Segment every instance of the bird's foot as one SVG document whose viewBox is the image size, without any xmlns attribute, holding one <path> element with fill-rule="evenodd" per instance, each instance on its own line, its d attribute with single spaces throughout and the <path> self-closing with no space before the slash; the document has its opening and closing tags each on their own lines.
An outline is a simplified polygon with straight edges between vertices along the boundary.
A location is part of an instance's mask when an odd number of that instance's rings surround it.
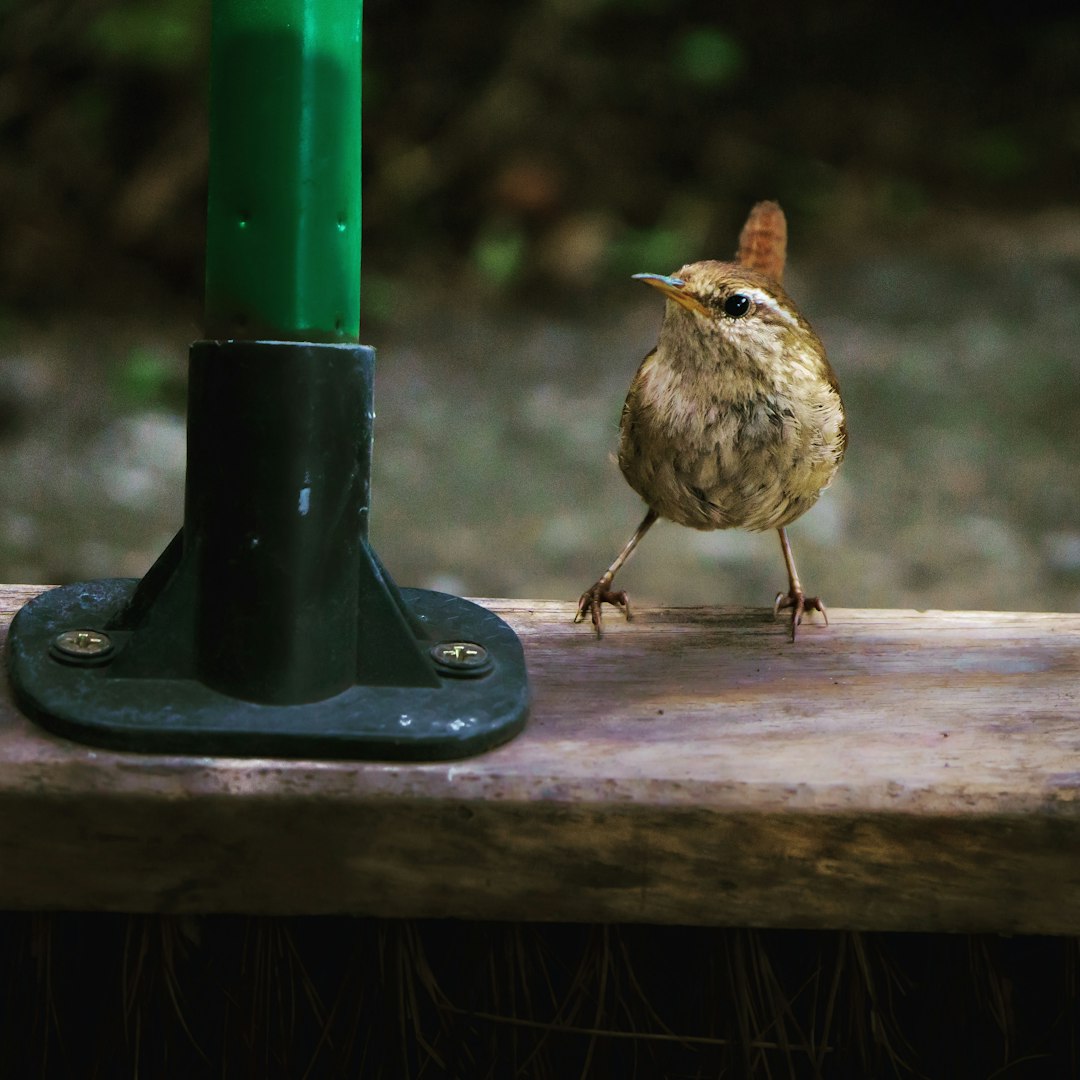
<svg viewBox="0 0 1080 1080">
<path fill-rule="evenodd" d="M 606 603 L 622 608 L 628 621 L 632 618 L 628 597 L 626 591 L 614 591 L 610 589 L 611 578 L 605 576 L 584 592 L 580 599 L 574 622 L 579 624 L 588 615 L 598 638 L 602 637 L 602 604 Z"/>
<path fill-rule="evenodd" d="M 787 593 L 778 593 L 774 603 L 774 618 L 782 609 L 792 608 L 791 625 L 791 641 L 795 642 L 797 626 L 801 625 L 803 614 L 808 611 L 818 610 L 822 615 L 827 626 L 828 620 L 826 609 L 821 599 L 817 597 L 806 597 L 801 589 L 792 589 Z"/>
</svg>

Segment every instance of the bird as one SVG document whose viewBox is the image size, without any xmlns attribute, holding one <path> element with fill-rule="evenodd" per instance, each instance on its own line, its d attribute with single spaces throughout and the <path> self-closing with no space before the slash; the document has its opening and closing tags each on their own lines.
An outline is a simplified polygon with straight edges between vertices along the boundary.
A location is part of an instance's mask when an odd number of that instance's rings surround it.
<svg viewBox="0 0 1080 1080">
<path fill-rule="evenodd" d="M 739 528 L 755 531 L 777 530 L 788 577 L 787 592 L 777 592 L 772 614 L 791 609 L 791 642 L 806 612 L 817 611 L 829 622 L 822 598 L 806 594 L 798 576 L 786 527 L 809 510 L 834 478 L 847 446 L 847 424 L 839 384 L 821 341 L 781 285 L 787 252 L 787 222 L 781 206 L 772 200 L 754 204 L 741 232 L 735 261 L 706 260 L 687 264 L 672 274 L 640 273 L 633 277 L 660 291 L 666 302 L 657 344 L 640 364 L 623 405 L 617 460 L 626 481 L 648 506 L 644 518 L 612 564 L 580 597 L 574 622 L 589 618 L 598 638 L 602 635 L 602 605 L 614 605 L 632 618 L 627 593 L 612 589 L 614 577 L 659 518 L 700 530 Z"/>
</svg>

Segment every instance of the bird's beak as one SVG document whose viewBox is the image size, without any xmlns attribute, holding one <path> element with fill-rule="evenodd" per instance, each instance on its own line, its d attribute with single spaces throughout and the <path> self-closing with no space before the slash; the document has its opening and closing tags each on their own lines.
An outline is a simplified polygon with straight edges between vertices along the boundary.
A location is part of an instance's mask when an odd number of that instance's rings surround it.
<svg viewBox="0 0 1080 1080">
<path fill-rule="evenodd" d="M 634 279 L 643 281 L 661 291 L 668 297 L 688 310 L 703 315 L 708 315 L 708 311 L 700 301 L 691 294 L 686 291 L 686 283 L 677 277 L 646 273 L 633 274 Z"/>
</svg>

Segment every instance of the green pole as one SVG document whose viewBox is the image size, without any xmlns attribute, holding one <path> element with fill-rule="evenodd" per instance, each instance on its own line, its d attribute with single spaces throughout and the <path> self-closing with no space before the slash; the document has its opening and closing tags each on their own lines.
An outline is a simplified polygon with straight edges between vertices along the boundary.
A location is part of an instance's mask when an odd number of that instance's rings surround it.
<svg viewBox="0 0 1080 1080">
<path fill-rule="evenodd" d="M 342 342 L 359 341 L 361 202 L 361 46 L 362 0 L 214 0 L 212 22 L 209 192 L 207 226 L 205 329 L 207 338 Z"/>
<path fill-rule="evenodd" d="M 123 578 L 52 589 L 24 607 L 13 621 L 5 645 L 11 684 L 21 707 L 55 731 L 93 744 L 153 752 L 421 760 L 462 758 L 498 745 L 522 730 L 529 709 L 528 681 L 522 645 L 507 623 L 467 600 L 428 590 L 399 590 L 370 546 L 368 526 L 374 412 L 372 406 L 374 351 L 359 340 L 361 0 L 213 0 L 211 147 L 206 273 L 205 339 L 192 344 L 189 364 L 187 474 L 183 528 L 139 583 Z"/>
</svg>

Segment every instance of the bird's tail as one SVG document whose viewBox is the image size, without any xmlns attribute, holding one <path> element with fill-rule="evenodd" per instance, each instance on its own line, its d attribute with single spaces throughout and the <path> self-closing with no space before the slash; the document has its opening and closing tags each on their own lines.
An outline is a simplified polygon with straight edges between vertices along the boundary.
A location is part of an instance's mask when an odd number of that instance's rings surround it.
<svg viewBox="0 0 1080 1080">
<path fill-rule="evenodd" d="M 754 205 L 740 234 L 737 261 L 742 265 L 766 274 L 778 283 L 782 283 L 786 258 L 787 236 L 786 218 L 780 205 L 774 201 L 761 201 Z"/>
</svg>

